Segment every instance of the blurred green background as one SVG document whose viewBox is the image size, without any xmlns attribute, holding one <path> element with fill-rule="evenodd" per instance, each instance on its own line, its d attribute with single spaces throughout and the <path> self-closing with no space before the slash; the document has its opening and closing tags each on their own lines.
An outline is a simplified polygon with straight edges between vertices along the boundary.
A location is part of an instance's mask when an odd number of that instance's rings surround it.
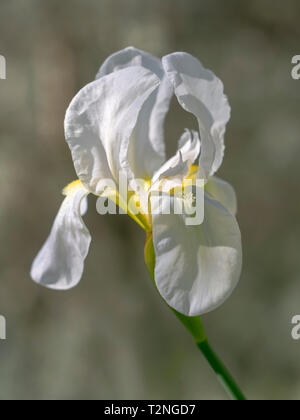
<svg viewBox="0 0 300 420">
<path fill-rule="evenodd" d="M 300 3 L 296 0 L 277 1 L 253 0 L 249 2 L 230 0 L 63 0 L 9 0 L 0 4 L 0 53 L 7 58 L 7 81 L 0 80 L 0 178 L 1 182 L 0 231 L 0 314 L 6 315 L 8 340 L 0 343 L 0 399 L 222 399 L 226 396 L 187 333 L 164 305 L 154 290 L 143 263 L 144 233 L 128 217 L 98 216 L 92 198 L 87 220 L 93 239 L 82 282 L 76 289 L 68 292 L 51 292 L 35 285 L 28 276 L 31 262 L 47 235 L 62 199 L 60 189 L 76 177 L 68 148 L 64 140 L 63 121 L 66 108 L 77 91 L 93 79 L 102 61 L 110 54 L 130 44 L 159 56 L 175 51 L 187 51 L 198 57 L 222 79 L 232 107 L 232 118 L 227 132 L 225 161 L 219 174 L 235 186 L 239 201 L 239 221 L 243 237 L 244 265 L 240 285 L 230 299 L 219 309 L 203 318 L 211 342 L 230 368 L 248 397 L 252 399 L 300 399 L 300 343 L 291 339 L 291 317 L 300 313 L 299 285 L 300 275 L 299 246 L 299 156 L 300 152 L 299 123 L 300 82 L 291 79 L 291 57 L 300 53 Z M 174 100 L 166 126 L 169 153 L 173 151 L 184 127 L 196 123 L 179 108 Z"/>
</svg>

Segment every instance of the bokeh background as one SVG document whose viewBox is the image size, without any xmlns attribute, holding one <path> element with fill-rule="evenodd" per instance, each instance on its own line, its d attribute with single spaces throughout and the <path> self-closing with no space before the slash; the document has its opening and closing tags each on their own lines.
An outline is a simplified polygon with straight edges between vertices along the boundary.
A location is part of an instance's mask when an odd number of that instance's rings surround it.
<svg viewBox="0 0 300 420">
<path fill-rule="evenodd" d="M 11 0 L 0 2 L 0 53 L 7 58 L 7 81 L 0 80 L 0 181 L 1 185 L 0 230 L 0 314 L 6 315 L 8 340 L 0 343 L 0 399 L 222 399 L 226 396 L 188 334 L 163 304 L 153 288 L 143 263 L 144 234 L 128 217 L 98 217 L 92 197 L 86 222 L 94 238 L 82 281 L 76 289 L 68 292 L 52 292 L 36 286 L 30 279 L 29 270 L 33 258 L 46 237 L 62 199 L 61 190 L 75 175 L 69 151 L 64 141 L 63 120 L 67 105 L 78 90 L 93 79 L 102 61 L 110 54 L 130 44 L 159 56 L 178 50 L 188 51 L 198 57 L 223 80 L 232 106 L 232 119 L 228 128 L 226 158 L 219 174 L 235 186 L 239 201 L 239 219 L 244 245 L 244 266 L 240 284 L 232 297 L 219 309 L 203 318 L 211 342 L 230 368 L 248 397 L 252 399 L 300 399 L 300 343 L 291 339 L 291 317 L 300 313 L 299 285 L 300 277 L 299 243 L 300 239 L 299 208 L 300 203 L 299 184 L 300 125 L 299 118 L 300 83 L 291 79 L 291 57 L 300 53 L 300 1 L 242 0 L 151 0 Z M 166 125 L 169 154 L 173 151 L 183 128 L 196 123 L 177 106 L 174 100 Z"/>
</svg>

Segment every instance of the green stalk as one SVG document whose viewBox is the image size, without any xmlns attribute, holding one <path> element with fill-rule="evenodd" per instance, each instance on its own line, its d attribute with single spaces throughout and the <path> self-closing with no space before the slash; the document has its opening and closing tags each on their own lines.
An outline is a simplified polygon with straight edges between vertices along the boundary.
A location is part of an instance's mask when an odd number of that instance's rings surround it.
<svg viewBox="0 0 300 420">
<path fill-rule="evenodd" d="M 236 383 L 223 363 L 222 363 L 209 344 L 204 330 L 202 322 L 200 317 L 189 317 L 179 313 L 175 309 L 170 308 L 172 311 L 193 337 L 197 346 L 217 376 L 218 379 L 232 400 L 247 400 Z M 156 286 L 154 279 L 155 260 L 155 256 L 151 232 L 148 233 L 145 248 L 145 261 L 154 285 Z"/>
<path fill-rule="evenodd" d="M 196 344 L 216 374 L 218 378 L 222 385 L 229 395 L 233 400 L 243 400 L 241 401 L 247 400 L 224 365 L 220 360 L 213 350 L 210 346 L 207 340 Z"/>
</svg>

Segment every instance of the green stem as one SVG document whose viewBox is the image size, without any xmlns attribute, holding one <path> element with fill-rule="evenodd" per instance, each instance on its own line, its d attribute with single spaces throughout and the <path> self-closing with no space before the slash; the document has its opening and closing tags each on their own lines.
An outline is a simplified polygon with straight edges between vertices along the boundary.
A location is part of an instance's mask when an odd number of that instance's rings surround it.
<svg viewBox="0 0 300 420">
<path fill-rule="evenodd" d="M 223 363 L 222 363 L 209 344 L 207 340 L 203 325 L 200 317 L 188 317 L 175 311 L 174 309 L 170 308 L 176 316 L 190 333 L 193 337 L 195 341 L 197 346 L 200 350 L 213 370 L 216 374 L 221 384 L 229 395 L 233 400 L 247 400 L 243 394 L 227 369 Z"/>
<path fill-rule="evenodd" d="M 219 380 L 229 395 L 233 400 L 243 400 L 241 401 L 247 400 L 224 365 L 220 360 L 213 350 L 210 346 L 207 340 L 196 344 L 216 374 Z"/>
<path fill-rule="evenodd" d="M 193 337 L 198 347 L 215 373 L 220 382 L 229 395 L 234 400 L 247 400 L 223 363 L 222 363 L 209 344 L 204 330 L 202 322 L 200 317 L 189 317 L 179 313 L 175 310 L 169 307 L 175 315 L 190 333 Z M 154 278 L 155 256 L 151 234 L 149 231 L 147 238 L 145 249 L 145 261 L 153 282 L 156 288 Z"/>
</svg>

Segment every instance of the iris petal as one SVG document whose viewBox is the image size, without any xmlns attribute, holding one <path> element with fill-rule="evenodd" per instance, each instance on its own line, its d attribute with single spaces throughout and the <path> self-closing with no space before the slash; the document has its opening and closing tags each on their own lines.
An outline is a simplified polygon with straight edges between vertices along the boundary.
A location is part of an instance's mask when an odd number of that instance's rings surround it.
<svg viewBox="0 0 300 420">
<path fill-rule="evenodd" d="M 50 235 L 35 259 L 31 269 L 31 276 L 33 280 L 41 285 L 52 289 L 63 290 L 69 289 L 77 285 L 81 279 L 84 267 L 84 261 L 88 253 L 91 240 L 91 236 L 82 219 L 81 215 L 86 210 L 84 205 L 88 192 L 81 184 L 77 184 L 68 189 L 68 194 L 63 202 L 54 222 Z"/>
<path fill-rule="evenodd" d="M 152 93 L 144 104 L 139 115 L 137 123 L 131 139 L 129 151 L 129 159 L 132 170 L 137 178 L 151 178 L 154 173 L 162 165 L 166 158 L 165 152 L 164 131 L 164 125 L 165 117 L 169 109 L 171 97 L 173 96 L 173 87 L 165 73 L 160 59 L 144 51 L 131 47 L 129 47 L 113 54 L 107 58 L 101 67 L 96 77 L 97 79 L 109 74 L 129 67 L 136 66 L 142 67 L 152 72 L 157 75 L 161 82 L 157 89 Z"/>
<path fill-rule="evenodd" d="M 224 90 L 222 82 L 210 71 L 204 68 L 200 62 L 194 57 L 186 53 L 179 52 L 165 56 L 162 61 L 165 71 L 174 87 L 177 98 L 182 107 L 187 111 L 195 115 L 198 120 L 201 138 L 201 153 L 199 167 L 199 177 L 203 178 L 207 178 L 215 173 L 222 163 L 224 152 L 224 138 L 226 125 L 230 118 L 230 108 L 227 98 L 224 94 Z"/>
<path fill-rule="evenodd" d="M 235 191 L 233 187 L 227 182 L 215 176 L 209 179 L 205 186 L 206 191 L 216 200 L 218 201 L 235 216 L 237 213 L 237 199 Z"/>
<path fill-rule="evenodd" d="M 154 206 L 161 206 L 162 211 L 152 215 L 153 223 L 153 240 L 156 258 L 155 273 L 155 281 L 158 289 L 162 296 L 171 307 L 188 316 L 200 315 L 211 311 L 223 303 L 229 296 L 237 284 L 240 276 L 242 257 L 240 230 L 234 216 L 218 202 L 205 195 L 205 211 L 203 224 L 198 226 L 187 226 L 185 222 L 186 216 L 173 214 L 164 214 L 164 207 L 169 206 L 168 201 L 174 206 L 176 197 L 154 197 Z"/>
<path fill-rule="evenodd" d="M 79 178 L 90 191 L 98 195 L 102 192 L 103 186 L 102 179 L 114 179 L 117 183 L 120 172 L 125 171 L 129 178 L 133 176 L 128 159 L 128 155 L 130 139 L 136 125 L 138 117 L 144 103 L 160 83 L 158 78 L 151 72 L 141 67 L 129 67 L 101 78 L 83 88 L 72 101 L 67 111 L 65 121 L 65 133 L 67 141 L 71 150 L 76 171 Z"/>
</svg>

